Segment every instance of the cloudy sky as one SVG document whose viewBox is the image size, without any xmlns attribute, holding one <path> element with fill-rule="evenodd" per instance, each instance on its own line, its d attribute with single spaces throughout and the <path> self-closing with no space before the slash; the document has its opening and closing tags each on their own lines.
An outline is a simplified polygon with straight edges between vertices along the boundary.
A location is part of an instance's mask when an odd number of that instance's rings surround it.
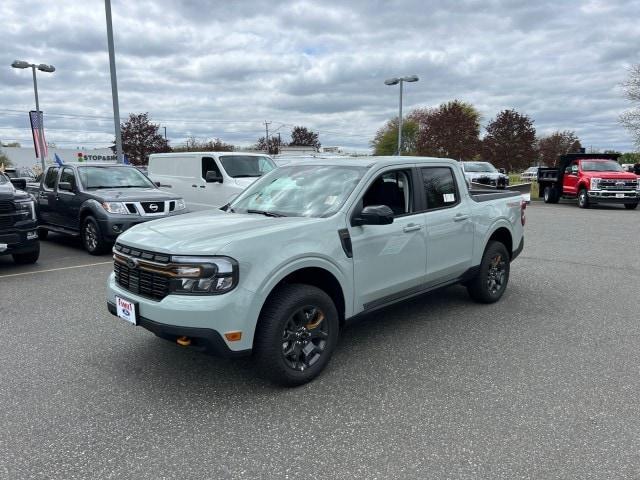
<svg viewBox="0 0 640 480">
<path fill-rule="evenodd" d="M 456 98 L 473 103 L 481 112 L 485 126 L 501 109 L 513 108 L 533 118 L 539 134 L 568 129 L 576 131 L 586 147 L 632 151 L 632 138 L 617 122 L 618 115 L 628 107 L 620 86 L 631 64 L 640 63 L 640 1 L 503 0 L 417 1 L 369 0 L 332 1 L 229 1 L 113 0 L 112 4 L 121 115 L 148 111 L 154 121 L 164 126 L 173 145 L 180 144 L 189 135 L 220 138 L 227 142 L 248 145 L 264 134 L 264 120 L 272 122 L 269 128 L 287 138 L 292 126 L 300 124 L 319 131 L 322 144 L 365 150 L 378 127 L 397 112 L 397 87 L 385 87 L 383 80 L 392 76 L 417 74 L 421 81 L 406 86 L 405 110 L 438 104 Z M 113 137 L 112 108 L 103 0 L 0 1 L 0 140 L 31 144 L 26 111 L 34 108 L 30 71 L 9 68 L 14 59 L 55 64 L 56 73 L 38 75 L 41 108 L 44 112 L 48 140 L 65 147 L 96 147 L 108 145 Z"/>
</svg>

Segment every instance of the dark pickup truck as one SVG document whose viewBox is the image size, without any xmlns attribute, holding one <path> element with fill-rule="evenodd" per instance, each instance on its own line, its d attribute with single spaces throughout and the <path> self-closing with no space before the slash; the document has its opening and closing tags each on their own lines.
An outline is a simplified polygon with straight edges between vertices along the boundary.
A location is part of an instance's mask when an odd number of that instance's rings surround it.
<svg viewBox="0 0 640 480">
<path fill-rule="evenodd" d="M 11 180 L 4 174 L 0 172 L 0 255 L 11 255 L 16 263 L 25 264 L 35 263 L 39 257 L 40 246 L 38 240 L 35 207 L 33 197 L 24 191 L 26 184 L 24 179 Z"/>
<path fill-rule="evenodd" d="M 38 235 L 40 239 L 46 239 L 49 231 L 81 237 L 84 248 L 91 254 L 98 255 L 108 250 L 122 232 L 137 224 L 186 212 L 184 200 L 178 196 L 159 190 L 154 183 L 132 166 L 113 164 L 66 163 L 61 166 L 52 166 L 48 167 L 39 184 L 30 184 L 28 189 L 37 199 L 37 212 L 39 223 Z"/>
</svg>

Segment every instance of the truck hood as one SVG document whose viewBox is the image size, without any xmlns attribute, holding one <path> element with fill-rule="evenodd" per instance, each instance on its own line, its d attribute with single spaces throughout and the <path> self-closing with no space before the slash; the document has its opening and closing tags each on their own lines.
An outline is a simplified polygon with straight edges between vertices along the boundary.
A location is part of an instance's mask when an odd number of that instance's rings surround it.
<svg viewBox="0 0 640 480">
<path fill-rule="evenodd" d="M 299 228 L 301 224 L 318 222 L 324 219 L 300 217 L 268 217 L 258 214 L 250 214 L 228 213 L 217 210 L 210 210 L 180 215 L 139 224 L 120 235 L 117 241 L 127 245 L 156 252 L 178 255 L 214 255 L 223 247 L 238 238 L 246 239 L 254 237 L 266 237 L 271 233 L 293 228 Z"/>
<path fill-rule="evenodd" d="M 625 180 L 634 180 L 638 178 L 638 176 L 632 173 L 626 172 L 602 171 L 602 172 L 583 171 L 582 174 L 583 177 L 592 178 L 614 179 Z"/>
<path fill-rule="evenodd" d="M 154 188 L 128 188 L 124 189 L 91 189 L 86 192 L 107 201 L 119 201 L 123 202 L 130 201 L 159 201 L 174 200 L 180 198 L 178 195 L 173 194 Z"/>
</svg>

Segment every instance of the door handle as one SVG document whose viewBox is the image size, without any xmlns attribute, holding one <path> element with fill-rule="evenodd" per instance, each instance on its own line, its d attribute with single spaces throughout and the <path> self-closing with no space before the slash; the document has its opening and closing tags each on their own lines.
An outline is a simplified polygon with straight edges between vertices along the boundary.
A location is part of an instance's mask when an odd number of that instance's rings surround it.
<svg viewBox="0 0 640 480">
<path fill-rule="evenodd" d="M 193 189 L 194 188 L 197 188 L 197 185 L 196 184 L 192 184 Z"/>
<path fill-rule="evenodd" d="M 467 220 L 469 217 L 469 215 L 460 214 L 456 214 L 458 215 L 454 216 L 453 220 L 456 222 Z"/>
<path fill-rule="evenodd" d="M 417 224 L 409 224 L 403 228 L 403 231 L 406 233 L 419 230 L 423 227 L 422 226 Z"/>
<path fill-rule="evenodd" d="M 206 188 L 206 186 L 205 185 L 201 185 L 200 188 Z"/>
</svg>

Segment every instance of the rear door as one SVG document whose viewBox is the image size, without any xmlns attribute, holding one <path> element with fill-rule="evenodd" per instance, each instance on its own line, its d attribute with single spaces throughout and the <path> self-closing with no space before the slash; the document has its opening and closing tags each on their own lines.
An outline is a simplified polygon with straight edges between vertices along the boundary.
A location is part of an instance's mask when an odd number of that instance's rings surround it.
<svg viewBox="0 0 640 480">
<path fill-rule="evenodd" d="M 419 207 L 420 198 L 418 194 L 415 169 L 408 167 L 390 168 L 380 173 L 371 181 L 350 213 L 349 219 L 356 215 L 366 206 L 375 205 L 388 205 L 395 213 L 393 224 L 386 225 L 349 226 L 354 262 L 354 290 L 359 293 L 358 303 L 366 310 L 416 292 L 421 289 L 425 278 L 426 252 L 424 216 Z"/>
<path fill-rule="evenodd" d="M 45 176 L 38 194 L 39 218 L 42 223 L 57 225 L 55 221 L 56 191 L 58 176 L 60 171 L 59 167 L 49 167 L 45 173 Z"/>
<path fill-rule="evenodd" d="M 474 228 L 469 204 L 466 195 L 462 197 L 462 190 L 466 186 L 457 181 L 454 170 L 448 166 L 429 166 L 420 168 L 423 192 L 425 196 L 426 208 L 425 214 L 427 250 L 426 271 L 426 283 L 431 286 L 460 277 L 471 265 L 473 253 L 473 244 Z"/>
</svg>

